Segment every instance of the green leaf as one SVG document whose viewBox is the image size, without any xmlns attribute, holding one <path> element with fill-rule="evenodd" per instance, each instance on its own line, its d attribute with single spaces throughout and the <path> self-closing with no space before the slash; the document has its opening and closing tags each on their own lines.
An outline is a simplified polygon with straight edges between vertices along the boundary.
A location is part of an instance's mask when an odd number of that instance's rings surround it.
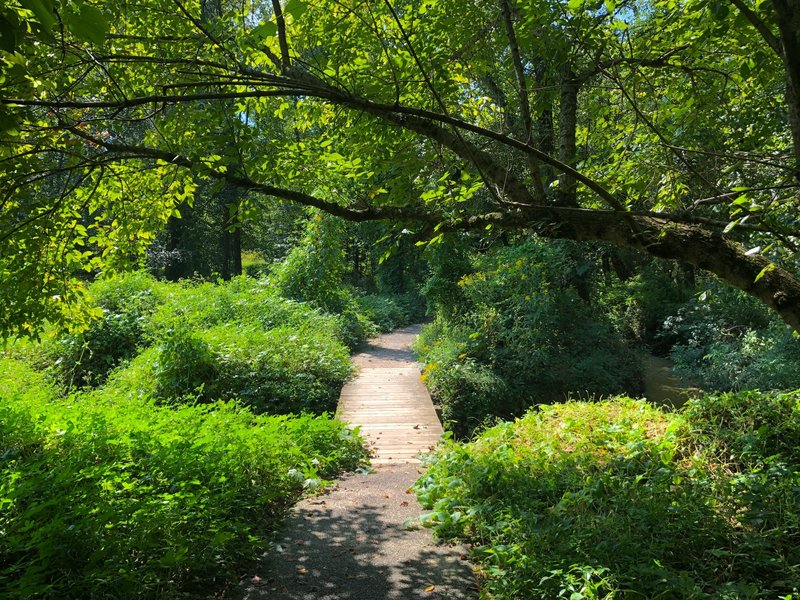
<svg viewBox="0 0 800 600">
<path fill-rule="evenodd" d="M 726 19 L 730 11 L 729 7 L 727 3 L 719 0 L 713 0 L 709 5 L 710 10 L 713 17 L 716 21 L 722 21 Z"/>
<path fill-rule="evenodd" d="M 292 15 L 297 20 L 301 15 L 305 13 L 308 7 L 307 3 L 300 0 L 289 0 L 286 4 L 284 8 L 284 12 Z"/>
<path fill-rule="evenodd" d="M 728 233 L 732 230 L 739 224 L 740 220 L 739 218 L 728 223 L 724 229 L 723 228 L 723 233 Z"/>
<path fill-rule="evenodd" d="M 15 29 L 9 21 L 4 17 L 0 15 L 0 49 L 10 53 L 14 52 L 16 45 Z"/>
<path fill-rule="evenodd" d="M 20 4 L 33 12 L 38 22 L 42 25 L 44 31 L 49 35 L 56 23 L 56 19 L 52 3 L 48 0 L 20 0 Z"/>
<path fill-rule="evenodd" d="M 65 20 L 74 36 L 81 40 L 98 45 L 102 44 L 108 29 L 108 22 L 102 12 L 97 8 L 88 4 L 81 4 L 78 12 L 73 9 L 68 10 L 65 16 Z"/>
<path fill-rule="evenodd" d="M 269 21 L 267 21 L 254 28 L 251 32 L 250 36 L 255 42 L 259 42 L 269 37 L 273 37 L 277 34 L 278 28 L 276 23 Z"/>
<path fill-rule="evenodd" d="M 584 0 L 569 0 L 568 5 L 570 12 L 575 13 L 579 12 L 583 8 L 584 4 Z"/>
<path fill-rule="evenodd" d="M 755 277 L 754 282 L 757 282 L 767 274 L 775 269 L 775 265 L 774 263 L 770 263 L 760 271 L 758 275 Z"/>
<path fill-rule="evenodd" d="M 16 116 L 12 113 L 4 108 L 0 108 L 0 133 L 9 134 L 17 132 L 18 122 Z"/>
</svg>

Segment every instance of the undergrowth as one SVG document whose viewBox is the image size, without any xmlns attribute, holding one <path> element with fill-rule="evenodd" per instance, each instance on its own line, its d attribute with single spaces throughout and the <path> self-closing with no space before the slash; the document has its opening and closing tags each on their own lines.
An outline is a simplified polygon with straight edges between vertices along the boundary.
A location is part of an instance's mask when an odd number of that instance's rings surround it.
<svg viewBox="0 0 800 600">
<path fill-rule="evenodd" d="M 537 408 L 519 420 L 489 428 L 467 444 L 450 443 L 434 456 L 430 469 L 415 486 L 421 502 L 433 511 L 426 518 L 441 538 L 462 538 L 474 544 L 473 558 L 479 563 L 485 597 L 508 599 L 599 598 L 772 598 L 795 596 L 800 588 L 800 440 L 800 393 L 764 394 L 753 392 L 707 396 L 690 402 L 683 413 L 666 414 L 642 401 L 620 398 L 596 403 L 574 402 Z"/>
<path fill-rule="evenodd" d="M 13 359 L 0 360 L 0 587 L 5 598 L 172 598 L 221 585 L 243 563 L 268 546 L 265 537 L 306 489 L 313 489 L 345 469 L 352 469 L 366 459 L 359 436 L 327 416 L 258 416 L 233 402 L 160 408 L 147 398 L 120 397 L 112 388 L 60 397 L 41 376 Z"/>
</svg>

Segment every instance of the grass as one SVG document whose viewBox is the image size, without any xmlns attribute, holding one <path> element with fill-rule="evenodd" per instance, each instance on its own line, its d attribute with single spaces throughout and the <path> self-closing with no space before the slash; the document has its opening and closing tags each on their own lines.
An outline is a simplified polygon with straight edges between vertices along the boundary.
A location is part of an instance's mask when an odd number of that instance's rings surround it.
<svg viewBox="0 0 800 600">
<path fill-rule="evenodd" d="M 137 273 L 90 285 L 93 307 L 101 316 L 83 334 L 53 335 L 41 343 L 19 342 L 0 357 L 0 595 L 4 598 L 172 598 L 203 594 L 223 588 L 244 564 L 270 548 L 269 537 L 293 503 L 342 471 L 354 469 L 367 460 L 361 438 L 325 413 L 334 409 L 341 386 L 350 374 L 346 322 L 339 316 L 278 296 L 268 282 L 242 277 L 220 284 L 197 282 L 167 284 Z"/>
</svg>

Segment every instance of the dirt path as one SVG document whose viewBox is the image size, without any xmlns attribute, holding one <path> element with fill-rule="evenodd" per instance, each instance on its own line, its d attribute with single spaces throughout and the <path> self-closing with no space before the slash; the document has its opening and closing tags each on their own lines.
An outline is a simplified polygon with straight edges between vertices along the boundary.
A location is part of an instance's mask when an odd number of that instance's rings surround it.
<svg viewBox="0 0 800 600">
<path fill-rule="evenodd" d="M 352 360 L 359 369 L 358 376 L 343 389 L 339 410 L 340 417 L 355 425 L 361 425 L 376 454 L 374 473 L 347 476 L 328 494 L 300 502 L 292 512 L 278 548 L 270 552 L 258 572 L 242 581 L 241 598 L 280 600 L 401 600 L 421 598 L 451 599 L 476 598 L 474 578 L 463 547 L 434 544 L 431 532 L 417 525 L 419 515 L 424 512 L 409 489 L 421 472 L 415 454 L 436 444 L 442 430 L 427 391 L 421 382 L 415 358 L 409 347 L 419 330 L 419 325 L 381 336 L 364 347 Z"/>
</svg>

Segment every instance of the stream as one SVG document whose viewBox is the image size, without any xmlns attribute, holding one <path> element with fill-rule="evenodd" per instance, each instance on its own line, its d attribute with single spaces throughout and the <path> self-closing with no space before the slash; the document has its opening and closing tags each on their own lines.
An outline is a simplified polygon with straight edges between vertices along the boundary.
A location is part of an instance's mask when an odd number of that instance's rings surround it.
<svg viewBox="0 0 800 600">
<path fill-rule="evenodd" d="M 682 406 L 689 398 L 693 397 L 699 393 L 698 389 L 682 381 L 674 374 L 672 369 L 673 365 L 672 361 L 666 358 L 660 357 L 647 353 L 642 356 L 644 388 L 644 395 L 650 401 L 660 406 L 675 408 Z"/>
</svg>

